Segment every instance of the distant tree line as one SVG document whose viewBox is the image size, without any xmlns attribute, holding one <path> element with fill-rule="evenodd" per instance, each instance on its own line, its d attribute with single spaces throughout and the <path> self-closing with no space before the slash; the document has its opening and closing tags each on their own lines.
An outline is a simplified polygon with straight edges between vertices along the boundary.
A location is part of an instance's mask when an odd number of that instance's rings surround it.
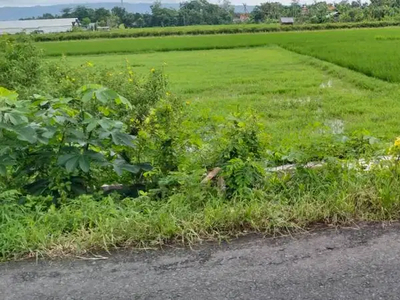
<svg viewBox="0 0 400 300">
<path fill-rule="evenodd" d="M 74 8 L 66 8 L 62 10 L 60 15 L 54 15 L 47 13 L 35 19 L 78 18 L 84 27 L 94 22 L 97 26 L 122 27 L 155 27 L 201 25 L 214 25 L 244 22 L 249 23 L 277 23 L 281 17 L 293 17 L 297 23 L 353 22 L 391 20 L 400 20 L 400 0 L 370 0 L 370 4 L 364 3 L 359 0 L 350 2 L 345 0 L 335 4 L 324 2 L 318 2 L 308 5 L 300 5 L 298 0 L 293 0 L 290 5 L 284 5 L 278 2 L 268 2 L 258 5 L 248 14 L 244 5 L 244 13 L 235 13 L 234 8 L 228 0 L 224 0 L 219 4 L 213 4 L 205 0 L 191 0 L 180 4 L 179 9 L 163 7 L 160 1 L 153 2 L 150 13 L 131 13 L 122 7 L 117 6 L 109 10 L 104 8 L 92 9 L 81 5 Z"/>
<path fill-rule="evenodd" d="M 317 23 L 340 22 L 352 22 L 394 20 L 400 20 L 400 0 L 370 0 L 370 3 L 364 3 L 360 0 L 354 1 L 341 1 L 335 4 L 324 2 L 318 2 L 308 5 L 300 5 L 298 1 L 294 0 L 288 7 L 278 2 L 273 2 L 263 3 L 255 7 L 251 14 L 251 21 L 256 23 L 265 22 L 263 23 L 275 22 L 281 17 L 294 17 L 297 23 Z"/>
<path fill-rule="evenodd" d="M 233 22 L 234 16 L 234 7 L 226 0 L 220 5 L 210 3 L 205 0 L 194 0 L 181 3 L 178 10 L 170 8 L 163 7 L 160 1 L 154 2 L 151 6 L 151 13 L 130 13 L 124 8 L 116 6 L 110 10 L 103 8 L 94 9 L 83 6 L 78 6 L 74 8 L 66 8 L 62 10 L 60 15 L 44 14 L 40 17 L 27 19 L 44 19 L 67 18 L 78 18 L 84 26 L 92 23 L 96 23 L 100 26 L 105 26 L 116 27 L 122 25 L 125 27 L 163 27 L 167 26 L 206 25 L 228 24 Z"/>
</svg>

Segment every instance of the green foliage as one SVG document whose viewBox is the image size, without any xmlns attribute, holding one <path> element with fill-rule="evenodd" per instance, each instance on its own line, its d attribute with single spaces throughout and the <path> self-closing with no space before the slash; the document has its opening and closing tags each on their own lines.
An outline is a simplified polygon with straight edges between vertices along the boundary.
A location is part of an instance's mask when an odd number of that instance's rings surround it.
<svg viewBox="0 0 400 300">
<path fill-rule="evenodd" d="M 124 38 L 157 37 L 181 35 L 202 35 L 225 34 L 261 33 L 274 32 L 301 31 L 314 31 L 332 29 L 370 28 L 398 26 L 400 21 L 383 21 L 379 22 L 369 21 L 368 22 L 348 23 L 335 23 L 313 24 L 297 24 L 293 26 L 281 26 L 278 24 L 248 24 L 226 25 L 210 25 L 192 26 L 170 27 L 140 28 L 120 30 L 89 32 L 53 33 L 49 34 L 35 35 L 34 40 L 38 42 L 59 41 L 85 40 L 94 39 L 113 39 Z M 43 44 L 42 47 L 46 47 L 49 45 Z"/>
<path fill-rule="evenodd" d="M 256 190 L 262 188 L 265 181 L 265 172 L 261 164 L 251 160 L 250 159 L 244 160 L 240 158 L 235 158 L 228 161 L 225 165 L 223 171 L 221 175 L 224 179 L 229 197 L 238 196 L 245 197 L 250 195 Z"/>
<path fill-rule="evenodd" d="M 99 107 L 106 116 L 113 114 L 117 118 L 127 124 L 131 124 L 132 134 L 137 134 L 138 129 L 136 127 L 141 124 L 148 114 L 150 110 L 166 93 L 167 81 L 166 77 L 162 69 L 158 70 L 152 68 L 146 77 L 134 73 L 131 64 L 127 61 L 125 67 L 106 68 L 97 66 L 90 62 L 87 62 L 77 67 L 70 64 L 64 58 L 63 60 L 48 64 L 48 84 L 53 87 L 51 94 L 57 97 L 72 97 L 76 94 L 76 90 L 80 87 L 88 83 L 97 83 L 119 93 L 125 96 L 119 100 L 123 101 L 127 100 L 130 106 L 135 109 L 128 111 L 103 107 Z M 97 92 L 97 96 L 101 96 L 101 92 Z"/>
<path fill-rule="evenodd" d="M 367 160 L 381 154 L 385 147 L 371 136 L 383 136 L 383 141 L 391 139 L 398 128 L 397 85 L 381 82 L 308 57 L 300 56 L 278 48 L 262 48 L 249 50 L 139 55 L 132 58 L 144 65 L 118 65 L 119 56 L 106 57 L 108 65 L 116 64 L 116 68 L 101 68 L 91 62 L 80 62 L 81 66 L 65 65 L 49 60 L 44 69 L 45 79 L 40 87 L 43 92 L 29 97 L 18 96 L 19 89 L 15 92 L 0 88 L 0 239 L 0 259 L 22 256 L 28 252 L 54 254 L 57 250 L 63 253 L 77 253 L 82 250 L 110 249 L 114 247 L 155 245 L 177 240 L 189 242 L 251 231 L 272 232 L 302 227 L 318 222 L 345 224 L 356 221 L 389 220 L 399 218 L 400 172 L 398 163 L 375 164 L 366 172 L 358 166 L 359 158 Z M 169 71 L 185 101 L 174 96 L 166 90 L 166 79 L 163 73 L 150 67 L 170 58 L 174 63 Z M 267 166 L 291 162 L 306 163 L 312 160 L 323 160 L 327 164 L 317 168 L 299 167 L 286 172 L 272 172 Z M 400 142 L 396 141 L 389 152 L 397 157 Z M 302 34 L 286 40 L 276 35 L 282 42 L 301 41 Z M 103 184 L 109 185 L 108 196 L 98 192 Z M 205 181 L 211 169 L 221 171 Z M 336 119 L 343 125 L 337 130 L 332 125 Z M 356 130 L 367 126 L 371 133 Z M 206 54 L 201 64 L 193 63 Z M 250 112 L 231 114 L 234 110 Z"/>
<path fill-rule="evenodd" d="M 139 139 L 146 147 L 141 151 L 149 154 L 153 157 L 153 164 L 158 167 L 158 170 L 165 175 L 172 171 L 177 171 L 181 159 L 180 155 L 183 153 L 186 142 L 185 138 L 188 138 L 187 134 L 182 126 L 185 121 L 186 116 L 183 113 L 183 108 L 179 99 L 166 95 L 166 99 L 159 102 L 151 111 L 144 123 L 139 134 Z"/>
<path fill-rule="evenodd" d="M 219 152 L 216 165 L 222 167 L 222 177 L 226 185 L 228 197 L 239 195 L 249 195 L 253 189 L 259 189 L 265 175 L 260 162 L 265 158 L 267 137 L 263 133 L 263 127 L 254 113 L 247 115 L 237 113 L 228 119 L 228 123 L 223 127 L 221 135 L 217 135 L 216 142 L 216 146 Z"/>
<path fill-rule="evenodd" d="M 129 198 L 121 201 L 111 196 L 100 199 L 87 195 L 68 200 L 60 209 L 50 208 L 40 204 L 45 198 L 31 198 L 23 206 L 12 202 L 0 206 L 0 259 L 11 259 L 37 255 L 52 256 L 83 253 L 87 251 L 110 250 L 122 247 L 142 247 L 160 245 L 173 242 L 180 243 L 194 243 L 205 239 L 210 240 L 228 236 L 235 236 L 240 232 L 249 232 L 273 233 L 304 228 L 316 223 L 325 223 L 337 225 L 345 225 L 360 221 L 394 220 L 400 218 L 400 172 L 399 167 L 377 169 L 373 172 L 361 172 L 354 170 L 342 170 L 333 165 L 323 169 L 309 170 L 300 170 L 289 176 L 272 176 L 267 183 L 268 188 L 262 191 L 258 190 L 253 191 L 245 197 L 235 197 L 229 202 L 208 189 L 198 190 L 192 187 L 199 179 L 199 174 L 178 179 L 191 191 L 177 193 L 166 201 L 153 201 L 147 195 L 133 201 Z M 31 202 L 39 204 L 32 207 Z"/>
<path fill-rule="evenodd" d="M 18 200 L 20 196 L 20 193 L 16 190 L 5 190 L 7 191 L 0 192 L 0 205 L 3 205 L 7 203 L 17 203 Z"/>
<path fill-rule="evenodd" d="M 223 128 L 223 137 L 218 137 L 218 142 L 222 145 L 220 155 L 218 162 L 220 164 L 238 158 L 243 160 L 252 159 L 260 159 L 265 151 L 265 140 L 260 140 L 262 139 L 260 135 L 263 131 L 263 127 L 256 115 L 254 113 L 247 116 L 240 113 L 236 113 L 228 119 L 229 123 Z"/>
<path fill-rule="evenodd" d="M 322 135 L 316 135 L 311 132 L 308 132 L 309 135 L 314 137 L 316 139 L 312 139 L 308 142 L 304 141 L 300 143 L 293 144 L 291 139 L 289 145 L 284 142 L 276 147 L 276 146 L 269 150 L 269 159 L 270 163 L 277 165 L 289 163 L 306 163 L 312 161 L 324 161 L 333 157 L 341 159 L 356 159 L 360 157 L 367 158 L 382 155 L 384 147 L 378 139 L 370 135 L 370 133 L 364 130 L 360 132 L 352 132 L 349 136 L 342 134 L 331 134 L 325 131 Z M 321 130 L 327 129 L 321 126 Z"/>
<path fill-rule="evenodd" d="M 60 203 L 69 197 L 98 191 L 103 184 L 126 184 L 129 194 L 135 194 L 145 182 L 143 173 L 151 170 L 152 166 L 146 162 L 152 160 L 150 155 L 139 156 L 139 151 L 143 149 L 136 137 L 150 111 L 162 98 L 167 96 L 165 75 L 162 71 L 151 69 L 147 78 L 134 74 L 129 62 L 124 69 L 99 68 L 89 62 L 77 68 L 70 66 L 65 62 L 48 63 L 33 55 L 32 60 L 37 61 L 41 69 L 41 84 L 33 85 L 29 82 L 12 85 L 19 93 L 0 87 L 0 141 L 0 175 L 4 179 L 0 188 L 14 188 L 24 194 L 39 195 L 51 195 L 54 202 Z M 8 43 L 13 46 L 4 60 L 5 64 L 13 62 L 14 56 L 27 55 L 33 46 L 29 41 L 22 40 Z M 123 92 L 128 98 L 122 96 L 117 92 Z"/>
<path fill-rule="evenodd" d="M 42 51 L 26 37 L 21 36 L 16 40 L 7 38 L 3 39 L 0 39 L 0 87 L 4 87 L 13 90 L 18 89 L 20 93 L 24 93 L 28 90 L 36 87 L 43 81 L 43 72 Z"/>
<path fill-rule="evenodd" d="M 111 90 L 95 85 L 85 85 L 79 91 L 80 98 L 48 98 L 37 95 L 31 100 L 17 100 L 15 94 L 3 90 L 0 109 L 1 147 L 0 169 L 4 179 L 17 188 L 20 183 L 25 181 L 25 188 L 28 193 L 36 195 L 52 195 L 56 198 L 60 197 L 65 200 L 67 196 L 80 194 L 98 189 L 114 166 L 115 173 L 120 174 L 125 171 L 136 174 L 140 172 L 142 166 L 135 166 L 121 159 L 121 154 L 124 150 L 135 147 L 135 138 L 127 132 L 128 126 L 122 122 L 105 115 L 104 111 L 117 110 L 119 106 L 123 111 L 129 111 L 132 107 L 129 101 Z"/>
</svg>

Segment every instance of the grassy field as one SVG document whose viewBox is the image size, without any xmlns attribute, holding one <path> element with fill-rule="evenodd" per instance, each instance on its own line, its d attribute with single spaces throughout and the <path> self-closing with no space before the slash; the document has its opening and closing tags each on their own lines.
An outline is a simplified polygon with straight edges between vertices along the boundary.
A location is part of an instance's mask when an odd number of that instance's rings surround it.
<svg viewBox="0 0 400 300">
<path fill-rule="evenodd" d="M 298 32 L 263 34 L 245 34 L 210 36 L 192 36 L 136 39 L 92 40 L 82 41 L 41 43 L 40 45 L 48 56 L 58 56 L 62 54 L 71 55 L 91 55 L 95 54 L 128 53 L 159 52 L 174 51 L 244 48 L 268 45 L 276 45 L 303 54 L 311 56 L 354 70 L 361 72 L 367 75 L 393 82 L 400 82 L 400 62 L 398 49 L 400 45 L 400 40 L 395 38 L 400 35 L 400 28 L 383 28 L 381 29 L 368 29 L 315 32 Z"/>
<path fill-rule="evenodd" d="M 275 143 L 294 144 L 308 144 L 322 135 L 314 131 L 315 124 L 330 124 L 336 120 L 343 120 L 346 133 L 366 129 L 374 136 L 392 139 L 398 134 L 400 126 L 400 108 L 396 95 L 399 89 L 398 85 L 370 78 L 361 74 L 307 57 L 276 47 L 262 47 L 264 48 L 156 53 L 125 55 L 91 56 L 68 57 L 68 62 L 77 66 L 88 61 L 105 66 L 123 66 L 126 60 L 135 67 L 134 71 L 141 75 L 154 67 L 164 67 L 169 79 L 171 90 L 185 100 L 191 102 L 194 118 L 204 119 L 213 116 L 217 117 L 225 116 L 238 110 L 245 110 L 251 108 L 261 115 Z"/>
</svg>

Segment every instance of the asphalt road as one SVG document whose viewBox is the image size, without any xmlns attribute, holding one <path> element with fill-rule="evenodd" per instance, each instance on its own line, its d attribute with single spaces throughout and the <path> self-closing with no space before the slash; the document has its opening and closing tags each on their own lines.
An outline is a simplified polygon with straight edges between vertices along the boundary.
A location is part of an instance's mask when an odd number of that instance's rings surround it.
<svg viewBox="0 0 400 300">
<path fill-rule="evenodd" d="M 400 299 L 400 225 L 387 226 L 371 226 L 355 229 L 327 230 L 281 238 L 264 238 L 257 236 L 250 236 L 220 245 L 211 244 L 203 245 L 193 250 L 173 249 L 135 253 L 115 253 L 106 260 L 73 260 L 7 263 L 0 265 L 0 300 L 57 299 L 186 299 L 319 299 L 349 299 L 353 300 L 380 299 Z"/>
</svg>

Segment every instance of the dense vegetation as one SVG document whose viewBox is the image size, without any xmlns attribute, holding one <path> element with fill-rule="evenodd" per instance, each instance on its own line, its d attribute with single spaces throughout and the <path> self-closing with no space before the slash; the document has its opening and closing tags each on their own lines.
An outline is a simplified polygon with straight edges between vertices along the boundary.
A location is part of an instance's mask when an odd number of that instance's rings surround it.
<svg viewBox="0 0 400 300">
<path fill-rule="evenodd" d="M 379 22 L 340 23 L 310 24 L 303 24 L 291 26 L 283 26 L 276 24 L 248 24 L 226 25 L 210 25 L 175 27 L 160 27 L 148 28 L 115 30 L 111 31 L 101 31 L 89 32 L 85 31 L 64 33 L 44 34 L 33 36 L 34 40 L 38 42 L 61 41 L 78 40 L 101 39 L 130 38 L 167 36 L 186 35 L 200 35 L 223 34 L 234 34 L 249 33 L 272 32 L 305 31 L 327 30 L 334 29 L 368 28 L 387 27 L 400 25 L 400 21 L 381 21 Z"/>
<path fill-rule="evenodd" d="M 278 2 L 266 2 L 256 6 L 252 11 L 248 13 L 246 4 L 244 4 L 243 13 L 235 13 L 234 9 L 229 0 L 225 0 L 219 5 L 210 3 L 206 0 L 189 0 L 181 3 L 178 10 L 173 9 L 162 6 L 161 2 L 157 1 L 151 6 L 151 12 L 143 14 L 127 12 L 124 8 L 116 6 L 110 11 L 103 8 L 92 9 L 81 6 L 64 9 L 58 17 L 47 13 L 40 18 L 46 19 L 57 18 L 78 18 L 85 27 L 92 22 L 102 26 L 108 26 L 114 28 L 121 26 L 127 28 L 182 26 L 193 25 L 213 25 L 239 23 L 278 23 L 281 17 L 294 17 L 297 23 L 321 23 L 344 22 L 399 21 L 400 13 L 400 3 L 396 0 L 373 0 L 368 3 L 360 1 L 344 1 L 334 4 L 321 1 L 306 5 L 300 5 L 298 0 L 294 0 L 289 6 Z"/>
<path fill-rule="evenodd" d="M 397 157 L 400 152 L 400 141 L 390 142 L 395 136 L 395 124 L 379 140 L 359 127 L 365 124 L 375 129 L 377 120 L 384 124 L 388 115 L 398 115 L 394 96 L 398 86 L 366 78 L 327 64 L 317 67 L 318 61 L 277 49 L 245 50 L 244 56 L 233 58 L 226 53 L 217 53 L 219 73 L 213 73 L 212 65 L 206 65 L 207 53 L 180 53 L 176 61 L 188 65 L 180 70 L 185 90 L 179 90 L 185 98 L 175 95 L 162 69 L 155 69 L 161 62 L 139 68 L 145 60 L 134 56 L 124 63 L 113 64 L 112 57 L 98 57 L 103 63 L 85 60 L 71 64 L 69 58 L 45 60 L 36 45 L 28 41 L 2 40 L 0 46 L 0 133 L 0 255 L 2 259 L 37 253 L 60 255 L 102 248 L 156 245 L 172 241 L 190 242 L 248 231 L 275 232 L 294 229 L 318 222 L 340 224 L 361 220 L 391 220 L 399 217 L 400 173 Z M 375 163 L 366 170 L 359 158 L 367 162 L 389 152 L 394 159 L 385 163 Z M 357 124 L 359 131 L 344 130 L 338 117 Z M 287 172 L 277 172 L 273 167 L 295 162 L 299 166 Z M 237 78 L 221 78 L 222 67 L 233 67 L 224 74 L 236 73 Z M 309 161 L 322 161 L 322 165 L 315 168 L 303 167 Z M 190 67 L 204 67 L 202 72 L 190 73 Z M 390 113 L 385 113 L 382 100 L 391 105 Z M 239 101 L 231 104 L 226 95 Z M 336 75 L 333 89 L 330 77 Z M 189 93 L 197 104 L 187 100 Z M 240 95 L 246 95 L 248 101 L 241 101 Z M 261 60 L 258 55 L 269 50 Z M 352 85 L 338 78 L 348 78 Z M 265 100 L 269 107 L 260 108 Z"/>
</svg>

